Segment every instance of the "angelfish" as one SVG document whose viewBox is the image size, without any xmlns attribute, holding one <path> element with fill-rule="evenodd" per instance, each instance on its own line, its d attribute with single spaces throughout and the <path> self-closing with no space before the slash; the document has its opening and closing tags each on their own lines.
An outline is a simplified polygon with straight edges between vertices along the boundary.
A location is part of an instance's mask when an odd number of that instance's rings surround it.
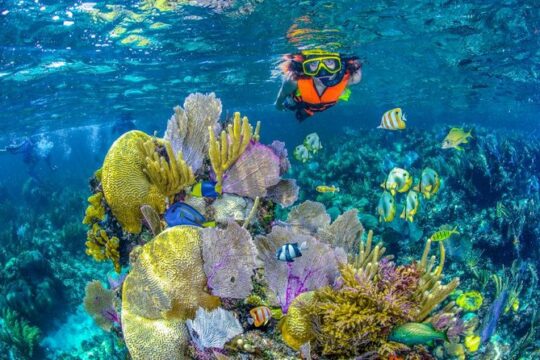
<svg viewBox="0 0 540 360">
<path fill-rule="evenodd" d="M 400 216 L 400 218 L 404 219 L 407 221 L 412 222 L 414 221 L 414 217 L 417 213 L 419 208 L 419 199 L 418 194 L 415 190 L 410 190 L 407 195 L 406 200 L 406 202 L 403 211 Z"/>
<path fill-rule="evenodd" d="M 280 247 L 276 252 L 276 259 L 281 261 L 290 262 L 294 262 L 294 259 L 302 256 L 301 250 L 307 249 L 307 243 L 303 242 L 302 244 L 294 243 L 288 243 Z"/>
<path fill-rule="evenodd" d="M 221 185 L 217 185 L 217 183 L 213 181 L 202 181 L 195 184 L 192 189 L 190 194 L 193 196 L 198 197 L 216 198 L 222 194 L 222 190 Z"/>
<path fill-rule="evenodd" d="M 395 201 L 392 195 L 388 191 L 384 191 L 379 200 L 377 208 L 377 213 L 379 216 L 379 221 L 390 222 L 394 219 L 396 211 Z"/>
</svg>

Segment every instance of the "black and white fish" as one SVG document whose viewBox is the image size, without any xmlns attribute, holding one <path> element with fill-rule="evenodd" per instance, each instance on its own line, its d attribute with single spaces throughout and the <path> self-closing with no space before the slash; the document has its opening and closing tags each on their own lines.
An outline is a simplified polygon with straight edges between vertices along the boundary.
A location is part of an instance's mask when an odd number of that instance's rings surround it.
<svg viewBox="0 0 540 360">
<path fill-rule="evenodd" d="M 276 252 L 276 259 L 282 261 L 289 262 L 293 262 L 295 258 L 302 256 L 301 250 L 307 249 L 307 245 L 305 241 L 301 244 L 295 243 L 288 243 L 280 247 Z"/>
</svg>

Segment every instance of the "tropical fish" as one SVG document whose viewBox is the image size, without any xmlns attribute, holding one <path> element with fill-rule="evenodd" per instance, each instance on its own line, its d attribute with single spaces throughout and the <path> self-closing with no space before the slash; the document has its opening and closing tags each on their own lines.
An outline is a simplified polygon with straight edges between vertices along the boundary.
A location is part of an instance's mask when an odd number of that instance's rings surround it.
<svg viewBox="0 0 540 360">
<path fill-rule="evenodd" d="M 467 132 L 460 128 L 452 128 L 447 135 L 443 141 L 441 148 L 443 149 L 454 148 L 460 151 L 464 150 L 458 145 L 468 143 L 468 138 L 471 137 L 472 139 L 471 131 Z"/>
<path fill-rule="evenodd" d="M 257 327 L 265 326 L 268 323 L 272 316 L 271 309 L 266 306 L 259 306 L 250 310 L 250 314 L 251 318 L 248 318 L 248 323 Z"/>
<path fill-rule="evenodd" d="M 306 242 L 303 242 L 300 246 L 296 243 L 288 243 L 280 247 L 276 252 L 276 259 L 281 261 L 290 262 L 294 262 L 294 259 L 302 256 L 301 250 L 308 248 Z"/>
<path fill-rule="evenodd" d="M 409 346 L 420 345 L 431 345 L 434 340 L 444 340 L 448 341 L 447 335 L 443 332 L 435 330 L 433 326 L 429 323 L 417 323 L 413 322 L 411 323 L 403 324 L 393 329 L 389 336 L 389 340 L 401 343 Z"/>
<path fill-rule="evenodd" d="M 338 192 L 340 191 L 339 187 L 335 187 L 334 185 L 330 186 L 322 185 L 320 185 L 316 187 L 316 191 L 320 193 L 333 193 Z"/>
<path fill-rule="evenodd" d="M 165 220 L 169 226 L 186 225 L 201 227 L 216 227 L 215 221 L 207 221 L 206 218 L 195 209 L 189 205 L 185 203 L 181 202 L 177 202 L 172 205 L 167 210 L 164 215 Z"/>
<path fill-rule="evenodd" d="M 396 211 L 396 207 L 394 199 L 392 195 L 388 191 L 384 191 L 379 200 L 377 208 L 377 212 L 379 216 L 379 221 L 390 222 L 394 219 Z"/>
<path fill-rule="evenodd" d="M 418 194 L 416 191 L 412 190 L 410 191 L 409 191 L 406 198 L 406 202 L 402 213 L 401 214 L 400 218 L 404 219 L 407 221 L 412 222 L 414 221 L 414 217 L 417 213 L 419 208 L 419 201 Z"/>
<path fill-rule="evenodd" d="M 198 197 L 217 198 L 222 192 L 221 186 L 218 186 L 216 182 L 212 181 L 201 181 L 193 186 L 190 195 Z"/>
<path fill-rule="evenodd" d="M 381 124 L 377 127 L 380 128 L 390 130 L 401 130 L 406 128 L 406 117 L 401 108 L 395 108 L 384 113 L 381 120 Z"/>
<path fill-rule="evenodd" d="M 437 193 L 440 187 L 440 178 L 436 171 L 430 168 L 425 168 L 422 172 L 421 178 L 419 184 L 413 189 L 421 193 L 422 193 L 425 198 L 428 199 Z"/>
<path fill-rule="evenodd" d="M 310 160 L 312 156 L 311 155 L 308 149 L 303 145 L 298 145 L 295 149 L 293 153 L 294 156 L 296 160 L 305 163 Z"/>
<path fill-rule="evenodd" d="M 448 229 L 442 228 L 438 231 L 433 234 L 429 239 L 429 240 L 434 241 L 443 241 L 447 239 L 453 235 L 454 234 L 459 234 L 458 230 L 457 232 L 457 227 L 453 228 L 455 229 Z"/>
<path fill-rule="evenodd" d="M 396 191 L 402 193 L 408 191 L 412 184 L 413 180 L 412 176 L 410 176 L 409 172 L 403 169 L 397 167 L 392 169 L 388 175 L 386 180 L 380 185 L 384 189 L 390 191 L 391 195 L 394 196 Z"/>
<path fill-rule="evenodd" d="M 307 135 L 303 143 L 303 144 L 308 150 L 309 151 L 313 153 L 317 153 L 321 148 L 322 150 L 322 145 L 320 141 L 320 139 L 317 133 L 312 133 Z"/>
</svg>

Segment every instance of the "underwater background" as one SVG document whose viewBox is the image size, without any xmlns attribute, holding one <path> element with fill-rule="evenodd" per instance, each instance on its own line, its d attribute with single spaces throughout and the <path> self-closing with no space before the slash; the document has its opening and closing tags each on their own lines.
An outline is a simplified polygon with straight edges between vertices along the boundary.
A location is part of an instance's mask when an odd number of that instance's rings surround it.
<svg viewBox="0 0 540 360">
<path fill-rule="evenodd" d="M 540 5 L 535 1 L 311 1 L 229 0 L 88 2 L 5 0 L 0 3 L 0 149 L 31 139 L 17 154 L 0 151 L 0 221 L 0 359 L 116 359 L 239 358 L 290 359 L 301 358 L 416 359 L 540 359 L 540 342 L 537 317 L 540 222 Z M 248 231 L 256 247 L 245 245 L 243 256 L 252 260 L 245 268 L 257 269 L 253 278 L 237 277 L 254 285 L 245 293 L 220 295 L 222 307 L 241 321 L 232 345 L 207 346 L 187 335 L 185 349 L 139 353 L 119 318 L 128 307 L 125 293 L 113 288 L 134 266 L 138 252 L 154 235 L 150 225 L 134 236 L 119 225 L 109 200 L 100 202 L 107 215 L 83 224 L 90 196 L 102 193 L 98 171 L 116 139 L 135 128 L 161 138 L 177 104 L 188 110 L 186 99 L 191 93 L 214 94 L 221 102 L 220 121 L 231 120 L 236 111 L 249 118 L 254 135 L 247 151 L 276 140 L 287 144 L 276 156 L 290 160 L 290 168 L 279 168 L 279 179 L 296 179 L 298 191 L 294 204 L 281 204 L 262 190 L 260 209 Z M 268 242 L 273 256 L 282 238 L 294 243 L 304 236 L 309 245 L 301 259 L 312 260 L 317 255 L 329 264 L 345 257 L 372 282 L 354 293 L 400 292 L 383 284 L 368 288 L 390 273 L 416 280 L 414 294 L 423 275 L 412 275 L 429 237 L 456 229 L 445 241 L 444 274 L 436 274 L 430 287 L 459 278 L 459 285 L 445 296 L 428 318 L 439 334 L 424 342 L 410 333 L 399 342 L 398 324 L 421 323 L 404 311 L 428 300 L 380 297 L 403 311 L 398 315 L 365 305 L 377 320 L 370 323 L 359 315 L 356 323 L 341 327 L 337 310 L 319 323 L 318 334 L 341 334 L 327 344 L 314 334 L 291 334 L 290 298 L 282 304 L 268 274 L 281 263 L 260 246 Z M 363 81 L 351 87 L 351 99 L 300 123 L 291 112 L 280 112 L 273 105 L 282 82 L 279 64 L 284 54 L 318 47 L 361 58 Z M 380 221 L 378 209 L 388 174 L 396 167 L 406 169 L 418 184 L 426 167 L 435 171 L 441 179 L 438 190 L 430 199 L 422 197 L 414 222 L 399 219 L 408 193 L 396 193 L 397 210 L 393 221 Z M 341 269 L 340 275 L 298 289 L 296 294 L 314 292 L 319 302 L 309 306 L 302 315 L 315 317 L 327 306 L 346 309 L 341 292 L 349 274 Z M 116 275 L 110 251 L 101 262 L 86 254 L 94 223 L 119 240 L 121 276 Z M 90 281 L 99 280 L 106 297 L 114 297 L 111 324 L 102 326 L 83 304 Z M 399 107 L 407 114 L 407 128 L 400 131 L 377 129 L 385 111 Z M 380 240 L 393 259 L 372 254 L 363 263 L 357 245 L 366 243 L 371 229 L 375 246 Z M 461 150 L 440 148 L 452 127 L 473 133 Z M 273 319 L 262 327 L 247 323 L 254 305 L 270 307 Z M 316 132 L 320 142 L 306 160 L 295 155 L 295 148 Z M 339 225 L 358 235 L 347 245 L 323 233 L 345 233 Z M 214 179 L 211 157 L 196 175 L 197 179 Z M 242 233 L 227 218 L 219 222 L 218 231 Z M 197 107 L 212 108 L 215 98 L 197 98 Z M 256 196 L 234 192 L 250 209 Z M 372 340 L 348 338 L 350 332 L 374 334 Z M 379 274 L 374 276 L 364 265 L 378 261 Z M 241 217 L 231 216 L 242 225 L 250 218 L 244 208 Z M 437 252 L 440 244 L 434 239 L 430 250 Z M 253 129 L 260 120 L 260 139 Z M 311 343 L 309 351 L 297 346 Z M 292 219 L 302 222 L 305 232 Z"/>
</svg>

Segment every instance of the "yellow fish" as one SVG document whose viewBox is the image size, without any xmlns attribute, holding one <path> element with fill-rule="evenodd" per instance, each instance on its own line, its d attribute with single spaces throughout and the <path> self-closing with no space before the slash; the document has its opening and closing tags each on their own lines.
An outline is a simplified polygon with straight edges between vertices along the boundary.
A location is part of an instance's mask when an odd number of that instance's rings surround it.
<svg viewBox="0 0 540 360">
<path fill-rule="evenodd" d="M 419 183 L 414 189 L 414 190 L 422 193 L 425 198 L 428 199 L 437 193 L 440 187 L 440 178 L 436 171 L 430 168 L 425 168 L 422 172 L 421 178 Z"/>
<path fill-rule="evenodd" d="M 320 193 L 333 193 L 338 192 L 340 191 L 339 187 L 322 185 L 320 185 L 316 187 L 316 191 Z"/>
<path fill-rule="evenodd" d="M 395 108 L 384 113 L 381 120 L 381 124 L 376 128 L 380 128 L 390 130 L 401 130 L 406 128 L 406 117 L 401 108 Z"/>
<path fill-rule="evenodd" d="M 384 183 L 381 184 L 381 187 L 386 190 L 390 191 L 391 195 L 394 196 L 396 191 L 401 193 L 405 192 L 409 190 L 412 184 L 413 180 L 412 176 L 410 176 L 409 172 L 403 169 L 399 168 L 393 168 L 388 175 L 388 176 Z"/>
<path fill-rule="evenodd" d="M 464 150 L 458 145 L 468 143 L 468 138 L 471 137 L 472 139 L 471 131 L 467 132 L 460 128 L 452 128 L 447 135 L 443 141 L 441 147 L 443 149 L 454 148 L 460 151 Z"/>
<path fill-rule="evenodd" d="M 414 221 L 414 217 L 417 213 L 419 208 L 419 201 L 418 194 L 416 191 L 410 190 L 407 195 L 405 206 L 402 213 L 401 214 L 400 218 L 404 219 L 407 221 L 412 222 Z"/>
<path fill-rule="evenodd" d="M 272 316 L 271 309 L 266 306 L 260 306 L 250 310 L 251 319 L 248 319 L 248 322 L 256 327 L 264 326 L 268 323 Z"/>
<path fill-rule="evenodd" d="M 394 219 L 396 211 L 396 207 L 394 199 L 392 195 L 388 191 L 384 191 L 379 200 L 377 208 L 377 213 L 379 216 L 379 222 L 390 222 Z"/>
<path fill-rule="evenodd" d="M 459 234 L 458 230 L 457 232 L 457 227 L 453 228 L 455 229 L 442 229 L 434 233 L 429 239 L 429 240 L 434 241 L 443 241 L 447 239 L 453 235 L 454 234 Z"/>
</svg>

